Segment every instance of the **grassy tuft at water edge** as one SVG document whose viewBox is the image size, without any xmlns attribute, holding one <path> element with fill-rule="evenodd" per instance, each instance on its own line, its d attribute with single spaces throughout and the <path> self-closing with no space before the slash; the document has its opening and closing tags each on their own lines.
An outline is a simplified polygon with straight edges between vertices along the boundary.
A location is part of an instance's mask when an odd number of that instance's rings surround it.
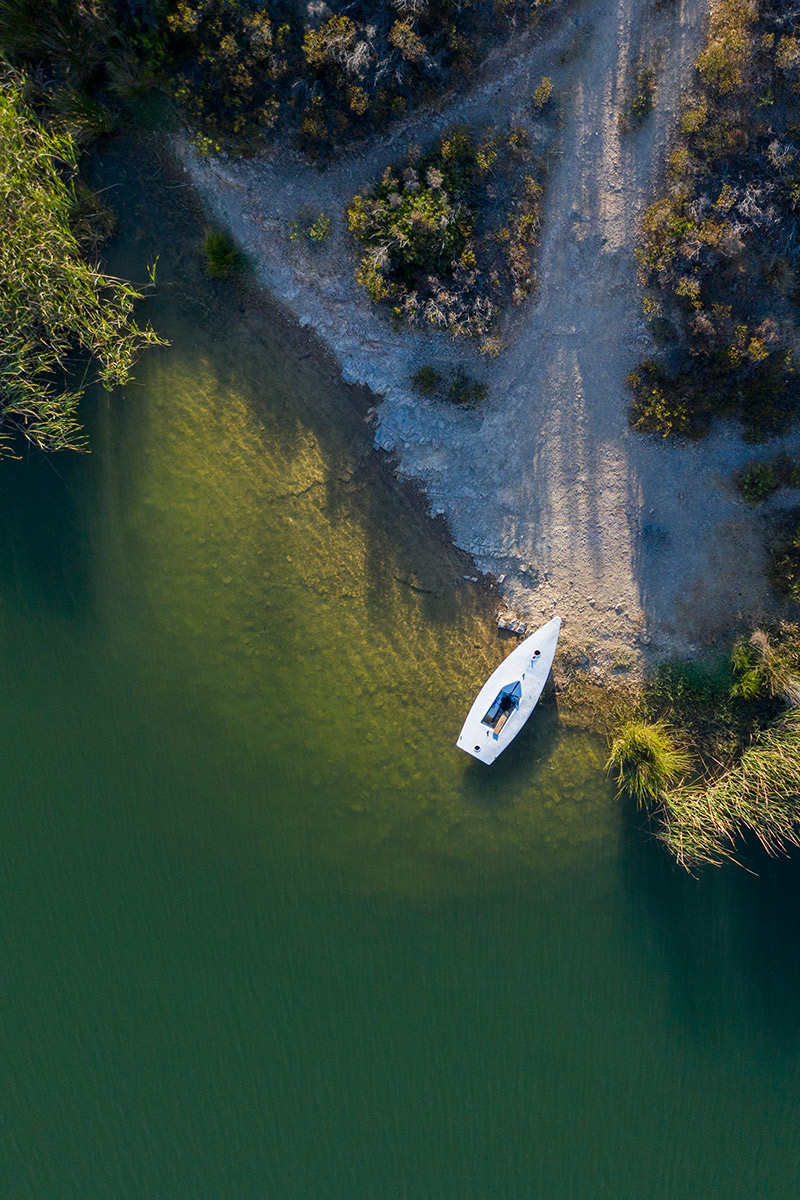
<svg viewBox="0 0 800 1200">
<path fill-rule="evenodd" d="M 691 756 L 679 747 L 672 732 L 663 721 L 628 720 L 618 730 L 612 739 L 609 757 L 606 764 L 607 770 L 616 772 L 620 788 L 629 792 L 639 807 L 648 807 L 657 803 L 667 787 L 689 774 L 692 768 Z"/>
</svg>

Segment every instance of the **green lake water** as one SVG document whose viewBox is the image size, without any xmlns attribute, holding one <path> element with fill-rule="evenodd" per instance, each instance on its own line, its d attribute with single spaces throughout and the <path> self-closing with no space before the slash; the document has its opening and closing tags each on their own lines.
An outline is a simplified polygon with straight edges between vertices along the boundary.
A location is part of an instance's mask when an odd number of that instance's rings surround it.
<svg viewBox="0 0 800 1200">
<path fill-rule="evenodd" d="M 0 1195 L 9 1200 L 646 1200 L 797 1198 L 800 1189 L 800 869 L 753 858 L 759 874 L 712 870 L 696 881 L 674 871 L 603 777 L 604 744 L 562 726 L 553 696 L 491 771 L 458 752 L 453 742 L 478 685 L 511 646 L 494 629 L 492 599 L 461 578 L 470 569 L 372 451 L 363 404 L 293 329 L 236 286 L 205 282 L 196 250 L 200 226 L 185 191 L 147 159 L 141 176 L 110 161 L 104 166 L 123 224 L 111 265 L 138 280 L 159 252 L 159 292 L 144 309 L 172 346 L 146 355 L 124 395 L 94 394 L 85 408 L 93 454 L 0 463 L 0 712 L 4 729 L 0 837 Z"/>
</svg>

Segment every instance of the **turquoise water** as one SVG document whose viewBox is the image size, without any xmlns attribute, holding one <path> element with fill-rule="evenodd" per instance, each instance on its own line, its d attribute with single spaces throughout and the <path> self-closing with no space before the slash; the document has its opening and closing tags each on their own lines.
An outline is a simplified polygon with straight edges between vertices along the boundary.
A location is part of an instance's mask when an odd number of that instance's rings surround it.
<svg viewBox="0 0 800 1200">
<path fill-rule="evenodd" d="M 719 870 L 694 881 L 675 872 L 615 797 L 602 772 L 603 743 L 562 727 L 553 697 L 491 772 L 456 751 L 453 740 L 478 684 L 508 650 L 492 624 L 493 601 L 461 577 L 470 571 L 372 453 L 362 404 L 278 317 L 257 308 L 247 290 L 204 282 L 195 249 L 200 227 L 184 192 L 149 163 L 116 194 L 123 223 L 113 265 L 136 279 L 159 251 L 160 292 L 146 310 L 172 345 L 147 356 L 125 395 L 93 397 L 86 410 L 94 453 L 64 460 L 29 456 L 0 466 L 4 536 L 0 545 L 0 709 L 4 731 L 0 841 L 0 1037 L 3 1197 L 65 1200 L 388 1198 L 595 1200 L 791 1197 L 798 1195 L 800 947 L 797 864 L 754 861 L 761 875 Z M 109 152 L 105 178 L 121 181 Z"/>
</svg>

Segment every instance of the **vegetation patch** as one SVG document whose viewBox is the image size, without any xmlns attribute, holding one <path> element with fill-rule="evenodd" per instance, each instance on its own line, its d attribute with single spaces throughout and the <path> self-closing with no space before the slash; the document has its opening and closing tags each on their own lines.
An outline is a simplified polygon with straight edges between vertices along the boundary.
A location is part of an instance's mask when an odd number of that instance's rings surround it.
<svg viewBox="0 0 800 1200">
<path fill-rule="evenodd" d="M 291 240 L 302 240 L 318 245 L 328 240 L 331 229 L 331 218 L 323 212 L 315 213 L 311 208 L 305 207 L 298 215 L 289 222 L 289 235 Z"/>
<path fill-rule="evenodd" d="M 150 327 L 140 328 L 133 319 L 134 302 L 142 295 L 123 281 L 108 276 L 85 257 L 76 235 L 74 221 L 81 208 L 75 189 L 76 147 L 71 135 L 44 127 L 22 96 L 22 80 L 9 72 L 0 78 L 0 351 L 0 424 L 21 433 L 42 450 L 79 449 L 84 443 L 77 416 L 77 406 L 90 379 L 84 371 L 80 383 L 67 384 L 70 364 L 76 352 L 84 352 L 97 366 L 96 375 L 108 388 L 126 383 L 141 346 L 160 341 Z"/>
<path fill-rule="evenodd" d="M 770 551 L 768 574 L 771 584 L 778 593 L 789 601 L 800 602 L 800 512 L 796 512 L 784 520 L 779 528 Z"/>
<path fill-rule="evenodd" d="M 657 70 L 654 64 L 640 61 L 636 68 L 628 98 L 620 114 L 620 126 L 624 132 L 635 130 L 642 125 L 653 109 L 657 78 Z"/>
<path fill-rule="evenodd" d="M 496 33 L 530 25 L 551 0 L 406 0 L 370 0 L 345 6 L 318 0 L 300 5 L 284 0 L 235 4 L 227 0 L 161 0 L 151 5 L 119 0 L 118 10 L 145 66 L 171 89 L 182 110 L 211 150 L 224 141 L 244 148 L 289 131 L 308 156 L 321 162 L 355 137 L 382 129 L 420 100 L 441 96 L 442 91 L 469 78 Z"/>
<path fill-rule="evenodd" d="M 446 399 L 453 403 L 465 406 L 473 406 L 482 402 L 488 395 L 488 387 L 485 383 L 475 380 L 459 365 L 455 370 L 442 372 L 430 365 L 424 365 L 411 376 L 412 387 L 418 394 L 427 398 Z"/>
<path fill-rule="evenodd" d="M 412 150 L 403 162 L 388 168 L 368 194 L 355 196 L 346 209 L 349 227 L 362 251 L 357 278 L 375 304 L 385 304 L 396 319 L 424 329 L 447 330 L 452 336 L 467 335 L 481 339 L 481 348 L 491 353 L 494 347 L 489 335 L 505 302 L 521 304 L 536 287 L 532 256 L 539 239 L 544 173 L 543 159 L 534 156 L 525 130 L 517 128 L 501 133 L 493 128 L 477 136 L 462 126 L 448 130 L 425 154 Z"/>
<path fill-rule="evenodd" d="M 792 710 L 776 720 L 771 727 L 761 732 L 739 761 L 708 786 L 685 787 L 665 791 L 662 795 L 660 836 L 679 864 L 690 870 L 702 863 L 719 864 L 726 860 L 736 861 L 738 848 L 747 836 L 755 836 L 769 854 L 785 853 L 791 847 L 800 845 L 800 713 Z"/>
<path fill-rule="evenodd" d="M 705 664 L 683 662 L 663 665 L 646 683 L 632 711 L 626 714 L 612 735 L 608 769 L 615 771 L 622 787 L 648 812 L 653 830 L 682 866 L 692 871 L 702 864 L 736 860 L 748 838 L 754 837 L 773 855 L 800 843 L 800 628 L 786 623 L 771 633 L 759 629 L 736 643 L 729 657 Z M 683 747 L 692 747 L 692 758 Z"/>
<path fill-rule="evenodd" d="M 631 720 L 624 723 L 612 739 L 607 768 L 616 772 L 620 788 L 629 792 L 640 807 L 656 802 L 667 787 L 688 774 L 691 768 L 691 760 L 688 754 L 679 747 L 671 730 L 662 721 L 649 722 Z"/>
<path fill-rule="evenodd" d="M 736 477 L 736 485 L 742 496 L 749 504 L 757 504 L 767 499 L 782 487 L 800 487 L 800 463 L 788 455 L 777 455 L 770 459 L 755 461 L 746 465 Z"/>
<path fill-rule="evenodd" d="M 533 92 L 532 101 L 532 106 L 535 112 L 541 111 L 551 102 L 553 94 L 553 86 L 551 78 L 544 76 Z"/>
<path fill-rule="evenodd" d="M 800 677 L 798 673 L 798 649 L 795 631 L 784 634 L 783 642 L 773 639 L 763 630 L 757 629 L 747 638 L 741 638 L 734 646 L 731 657 L 731 663 L 736 679 L 731 689 L 731 696 L 747 701 L 756 700 L 762 697 L 797 707 L 800 703 Z"/>
<path fill-rule="evenodd" d="M 245 257 L 234 240 L 227 231 L 219 229 L 208 229 L 205 233 L 203 241 L 203 247 L 208 274 L 215 279 L 225 279 L 238 272 L 244 267 Z"/>
<path fill-rule="evenodd" d="M 766 460 L 757 460 L 746 465 L 735 477 L 736 486 L 745 501 L 752 505 L 761 503 L 783 487 L 800 487 L 800 465 L 790 456 L 781 454 Z"/>
<path fill-rule="evenodd" d="M 125 21 L 113 0 L 0 0 L 0 57 L 25 74 L 24 93 L 42 119 L 56 131 L 69 134 L 79 149 L 97 138 L 111 133 L 116 127 L 121 107 L 135 97 L 140 98 L 153 88 L 153 81 L 139 62 L 125 34 Z"/>
<path fill-rule="evenodd" d="M 716 416 L 738 418 L 748 439 L 759 442 L 784 430 L 797 417 L 800 389 L 792 349 L 798 330 L 798 273 L 800 266 L 800 41 L 792 32 L 781 0 L 724 0 L 712 12 L 708 43 L 697 61 L 693 89 L 683 100 L 679 133 L 670 157 L 668 188 L 645 214 L 637 256 L 646 290 L 645 311 L 667 352 L 662 363 L 645 362 L 630 378 L 634 396 L 630 423 L 636 428 L 669 436 L 702 437 Z"/>
</svg>

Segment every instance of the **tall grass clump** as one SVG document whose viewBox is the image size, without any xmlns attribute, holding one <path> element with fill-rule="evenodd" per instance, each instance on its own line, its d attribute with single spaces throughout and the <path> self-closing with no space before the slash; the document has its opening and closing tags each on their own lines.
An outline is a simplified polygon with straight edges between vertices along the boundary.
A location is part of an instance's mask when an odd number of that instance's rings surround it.
<svg viewBox="0 0 800 1200">
<path fill-rule="evenodd" d="M 745 699 L 753 699 L 761 695 L 767 695 L 794 707 L 800 705 L 800 677 L 796 668 L 796 654 L 792 654 L 792 647 L 781 642 L 774 642 L 765 631 L 757 629 L 748 638 L 739 640 L 734 646 L 731 657 L 732 666 L 737 677 L 732 689 L 732 695 Z"/>
<path fill-rule="evenodd" d="M 756 839 L 770 855 L 800 845 L 800 627 L 785 621 L 768 632 L 760 628 L 737 640 L 730 655 L 713 654 L 705 662 L 683 661 L 662 664 L 643 685 L 635 716 L 625 721 L 613 736 L 607 769 L 616 771 L 621 790 L 627 790 L 647 813 L 650 827 L 682 867 L 693 872 L 699 865 L 736 861 L 741 848 Z M 682 746 L 691 747 L 691 759 Z"/>
<path fill-rule="evenodd" d="M 244 263 L 244 256 L 231 236 L 225 230 L 210 229 L 205 232 L 203 246 L 208 274 L 215 279 L 222 279 L 227 278 L 241 270 Z"/>
<path fill-rule="evenodd" d="M 139 328 L 133 318 L 134 304 L 142 295 L 124 281 L 106 275 L 83 257 L 71 222 L 78 207 L 73 181 L 76 164 L 75 142 L 69 134 L 45 129 L 22 98 L 22 78 L 8 70 L 0 76 L 0 425 L 19 432 L 44 451 L 83 447 L 83 437 L 75 412 L 90 376 L 71 386 L 67 381 L 71 356 L 76 352 L 88 352 L 97 367 L 96 375 L 108 388 L 126 383 L 141 346 L 160 342 L 152 328 Z"/>
<path fill-rule="evenodd" d="M 613 738 L 606 766 L 607 770 L 616 772 L 621 791 L 627 789 L 639 807 L 651 807 L 657 804 L 666 789 L 690 772 L 692 766 L 690 756 L 678 746 L 668 726 L 662 721 L 649 722 L 631 719 L 622 725 Z"/>
<path fill-rule="evenodd" d="M 761 734 L 757 742 L 744 753 L 740 761 L 707 787 L 679 788 L 664 794 L 662 825 L 659 836 L 683 867 L 690 869 L 702 863 L 719 864 L 725 860 L 735 860 L 736 845 L 746 835 L 754 836 L 770 856 L 785 852 L 791 847 L 800 846 L 800 713 L 792 708 Z"/>
</svg>

